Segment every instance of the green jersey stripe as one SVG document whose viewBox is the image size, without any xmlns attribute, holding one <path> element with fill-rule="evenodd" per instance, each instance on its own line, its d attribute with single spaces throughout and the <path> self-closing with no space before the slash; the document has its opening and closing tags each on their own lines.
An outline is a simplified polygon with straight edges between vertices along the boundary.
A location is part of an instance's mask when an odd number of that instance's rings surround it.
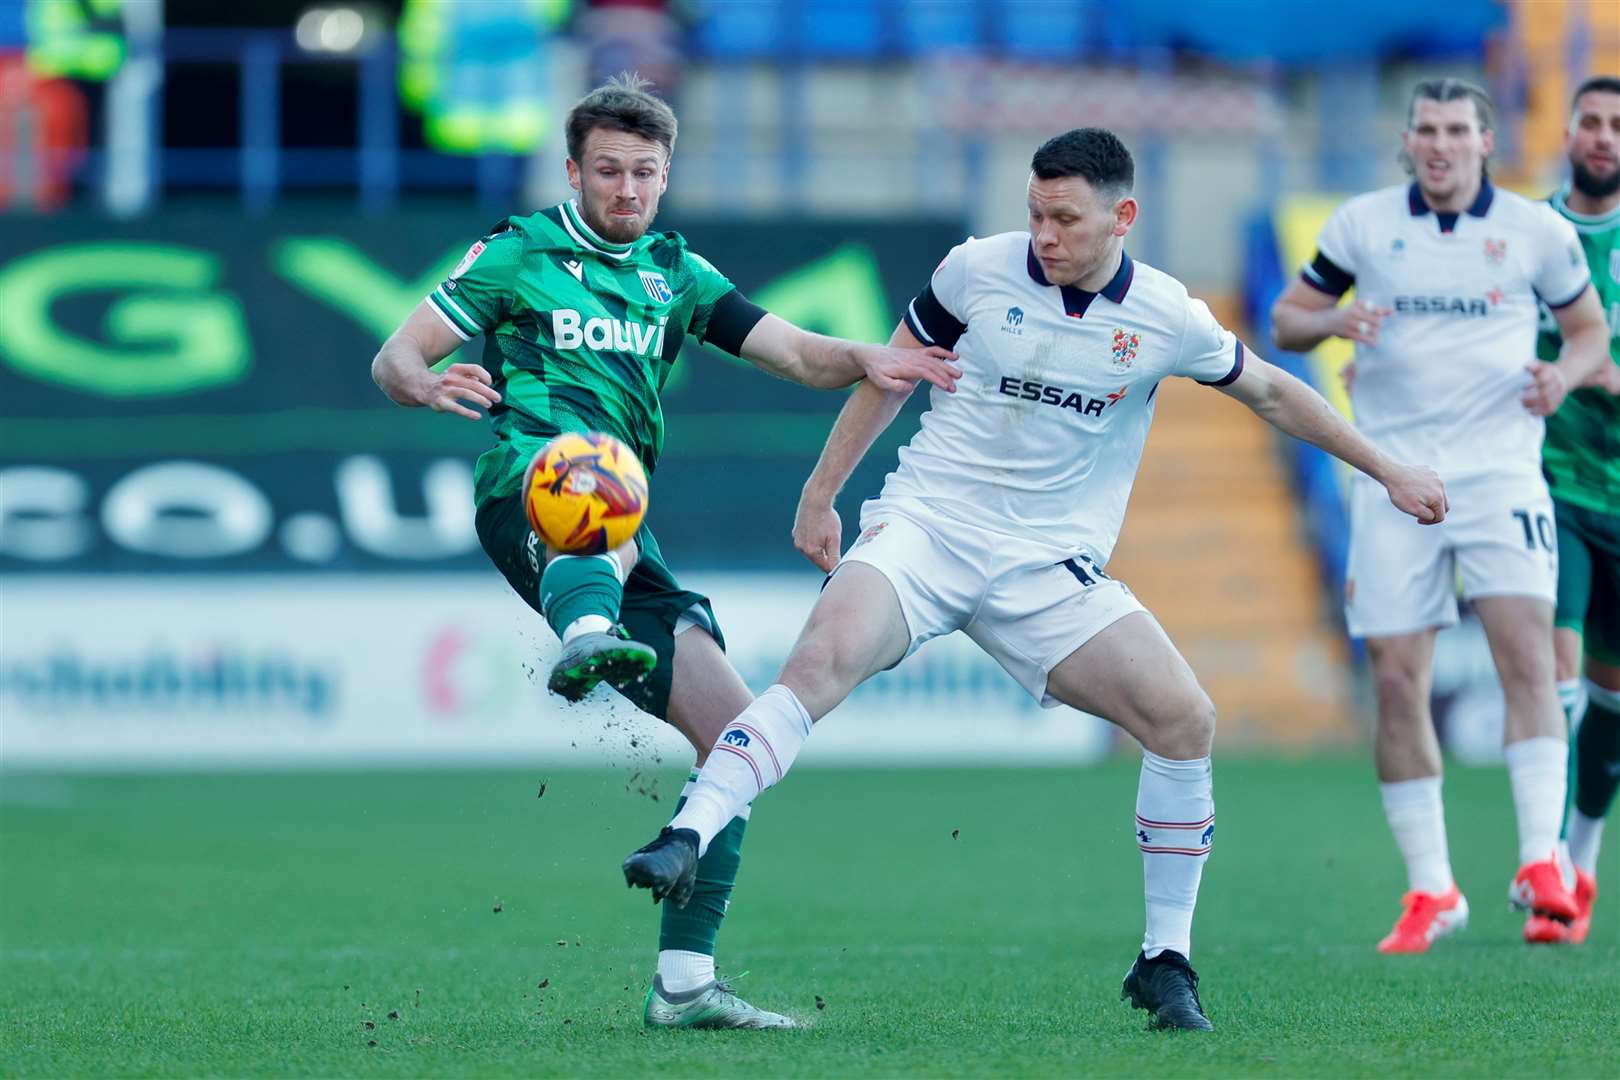
<svg viewBox="0 0 1620 1080">
<path fill-rule="evenodd" d="M 484 332 L 484 328 L 449 297 L 442 285 L 429 295 L 441 312 L 450 318 L 465 338 L 469 339 Z"/>
<path fill-rule="evenodd" d="M 430 309 L 463 341 L 470 341 L 474 335 L 468 333 L 449 312 L 437 296 L 430 293 L 428 298 Z"/>
<path fill-rule="evenodd" d="M 572 238 L 581 246 L 613 260 L 622 261 L 630 257 L 633 245 L 613 243 L 601 238 L 585 221 L 571 200 L 560 205 L 562 222 Z"/>
</svg>

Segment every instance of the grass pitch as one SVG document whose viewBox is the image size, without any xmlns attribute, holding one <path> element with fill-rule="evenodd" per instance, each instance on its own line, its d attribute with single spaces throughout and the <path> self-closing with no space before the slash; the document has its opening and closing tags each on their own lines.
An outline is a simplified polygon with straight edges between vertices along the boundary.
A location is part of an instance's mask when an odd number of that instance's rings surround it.
<svg viewBox="0 0 1620 1080">
<path fill-rule="evenodd" d="M 1219 835 L 1204 880 L 1193 951 L 1214 1036 L 1150 1034 L 1117 994 L 1141 931 L 1140 861 L 1131 835 L 1136 763 L 1058 770 L 799 771 L 758 805 L 719 958 L 747 997 L 809 1023 L 797 1033 L 648 1032 L 640 1026 L 639 1001 L 650 977 L 657 917 L 645 893 L 624 890 L 617 862 L 665 821 L 679 774 L 660 772 L 656 805 L 623 770 L 171 776 L 6 776 L 0 780 L 0 1073 L 7 1075 L 637 1076 L 856 1075 L 1611 1075 L 1620 1070 L 1620 884 L 1613 836 L 1601 871 L 1598 922 L 1584 948 L 1527 948 L 1504 898 L 1516 856 L 1508 783 L 1501 769 L 1451 768 L 1445 790 L 1457 873 L 1474 906 L 1473 926 L 1426 957 L 1382 958 L 1372 948 L 1394 919 L 1403 881 L 1365 760 L 1216 760 Z"/>
</svg>

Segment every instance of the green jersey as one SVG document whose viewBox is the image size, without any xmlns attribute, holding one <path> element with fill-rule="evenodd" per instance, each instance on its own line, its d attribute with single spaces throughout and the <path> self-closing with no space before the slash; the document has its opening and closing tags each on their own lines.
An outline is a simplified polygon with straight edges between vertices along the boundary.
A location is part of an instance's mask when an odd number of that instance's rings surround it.
<svg viewBox="0 0 1620 1080">
<path fill-rule="evenodd" d="M 1542 465 L 1554 497 L 1571 504 L 1609 515 L 1620 515 L 1620 400 L 1599 387 L 1585 387 L 1571 392 L 1557 413 L 1547 419 Z M 1597 218 L 1569 210 L 1566 189 L 1548 199 L 1552 206 L 1575 225 L 1587 257 L 1593 284 L 1605 310 L 1610 331 L 1610 356 L 1620 364 L 1620 207 Z M 1537 353 L 1542 360 L 1556 360 L 1563 342 L 1552 314 L 1543 303 Z"/>
<path fill-rule="evenodd" d="M 651 473 L 656 466 L 665 436 L 660 392 L 688 334 L 735 352 L 762 312 L 742 298 L 728 279 L 687 247 L 679 233 L 648 233 L 630 245 L 608 242 L 589 227 L 571 201 L 526 217 L 510 217 L 472 247 L 454 271 L 428 297 L 433 308 L 463 340 L 485 334 L 484 364 L 503 400 L 489 411 L 498 444 L 479 458 L 474 477 L 477 502 L 513 491 L 534 451 L 561 431 L 602 431 L 624 440 Z"/>
</svg>

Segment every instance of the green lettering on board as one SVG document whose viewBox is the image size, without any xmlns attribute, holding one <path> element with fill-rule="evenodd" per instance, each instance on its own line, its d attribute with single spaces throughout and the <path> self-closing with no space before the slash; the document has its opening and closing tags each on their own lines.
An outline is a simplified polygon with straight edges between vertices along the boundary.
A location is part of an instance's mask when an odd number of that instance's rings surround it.
<svg viewBox="0 0 1620 1080">
<path fill-rule="evenodd" d="M 239 302 L 229 294 L 214 289 L 221 272 L 217 256 L 197 249 L 152 243 L 75 243 L 36 251 L 0 267 L 0 360 L 33 378 L 108 397 L 137 397 L 185 394 L 229 384 L 241 379 L 251 367 L 252 349 Z M 52 305 L 76 293 L 111 290 L 125 292 L 106 309 L 104 342 L 73 333 L 53 320 Z"/>
<path fill-rule="evenodd" d="M 457 247 L 433 263 L 427 272 L 414 281 L 403 280 L 378 265 L 367 254 L 338 236 L 301 236 L 282 239 L 272 249 L 272 264 L 276 272 L 300 290 L 347 316 L 382 342 L 408 317 L 413 309 L 449 274 L 466 249 Z"/>
</svg>

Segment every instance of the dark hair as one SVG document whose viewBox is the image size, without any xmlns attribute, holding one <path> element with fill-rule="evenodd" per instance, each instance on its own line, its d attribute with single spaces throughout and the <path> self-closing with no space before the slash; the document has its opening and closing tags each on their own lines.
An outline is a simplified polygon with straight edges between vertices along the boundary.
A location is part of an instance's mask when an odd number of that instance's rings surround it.
<svg viewBox="0 0 1620 1080">
<path fill-rule="evenodd" d="M 1408 105 L 1408 130 L 1412 124 L 1417 103 L 1421 100 L 1430 100 L 1442 103 L 1466 99 L 1473 101 L 1475 114 L 1481 131 L 1493 131 L 1495 125 L 1494 108 L 1486 91 L 1479 86 L 1461 79 L 1447 77 L 1421 81 L 1414 86 Z M 1416 173 L 1416 169 L 1404 147 L 1398 154 L 1398 159 L 1409 176 Z M 1482 179 L 1490 179 L 1488 160 L 1481 163 Z"/>
<path fill-rule="evenodd" d="M 579 164 L 588 134 L 598 128 L 608 128 L 641 136 L 659 143 L 671 154 L 677 133 L 677 119 L 669 105 L 648 91 L 653 84 L 633 73 L 624 72 L 586 95 L 571 108 L 566 121 L 566 142 L 569 157 Z"/>
<path fill-rule="evenodd" d="M 1032 158 L 1031 169 L 1037 178 L 1047 180 L 1076 176 L 1082 177 L 1099 192 L 1107 191 L 1111 198 L 1119 198 L 1130 193 L 1134 182 L 1134 163 L 1131 153 L 1119 138 L 1110 131 L 1100 128 L 1078 128 L 1051 138 L 1041 145 Z"/>
<path fill-rule="evenodd" d="M 1575 110 L 1580 98 L 1585 94 L 1591 92 L 1603 92 L 1620 94 L 1620 77 L 1608 75 L 1596 75 L 1587 79 L 1578 86 L 1571 97 L 1571 112 Z"/>
<path fill-rule="evenodd" d="M 1421 100 L 1431 100 L 1443 103 L 1467 98 L 1474 102 L 1476 116 L 1482 131 L 1494 130 L 1494 107 L 1486 91 L 1480 87 L 1464 80 L 1449 77 L 1422 81 L 1415 85 L 1409 102 L 1407 123 L 1410 128 L 1415 112 L 1416 104 Z"/>
</svg>

